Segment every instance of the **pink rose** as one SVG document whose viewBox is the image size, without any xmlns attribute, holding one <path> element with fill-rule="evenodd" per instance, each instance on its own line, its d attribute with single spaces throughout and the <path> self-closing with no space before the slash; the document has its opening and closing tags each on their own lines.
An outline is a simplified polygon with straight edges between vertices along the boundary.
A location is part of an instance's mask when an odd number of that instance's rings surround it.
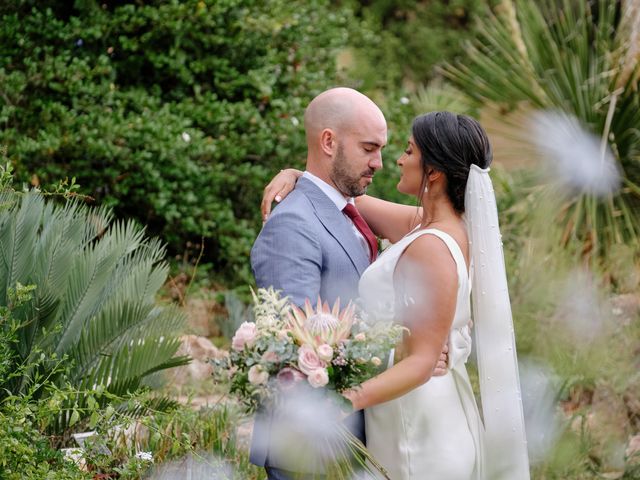
<svg viewBox="0 0 640 480">
<path fill-rule="evenodd" d="M 232 348 L 237 351 L 241 351 L 246 347 L 244 346 L 252 347 L 255 342 L 256 336 L 257 335 L 255 323 L 251 322 L 243 322 L 238 329 L 235 334 L 232 340 Z"/>
<path fill-rule="evenodd" d="M 268 381 L 269 375 L 267 371 L 260 365 L 258 364 L 251 367 L 248 373 L 248 378 L 250 383 L 254 385 L 258 385 L 266 383 Z"/>
<path fill-rule="evenodd" d="M 326 344 L 322 344 L 317 348 L 317 352 L 320 359 L 327 362 L 331 361 L 333 357 L 333 349 L 330 345 Z"/>
<path fill-rule="evenodd" d="M 300 369 L 304 374 L 309 375 L 313 371 L 319 368 L 324 368 L 326 365 L 318 356 L 312 346 L 306 345 L 302 345 L 298 350 L 298 365 Z"/>
<path fill-rule="evenodd" d="M 280 361 L 280 357 L 277 354 L 277 353 L 271 350 L 269 350 L 263 354 L 261 358 L 262 362 L 278 363 Z"/>
<path fill-rule="evenodd" d="M 362 342 L 366 340 L 366 336 L 365 333 L 361 332 L 354 336 L 354 340 Z"/>
<path fill-rule="evenodd" d="M 323 368 L 319 368 L 314 370 L 309 374 L 307 379 L 310 385 L 314 388 L 324 387 L 329 381 L 327 369 Z"/>
<path fill-rule="evenodd" d="M 305 375 L 297 369 L 286 367 L 278 372 L 277 377 L 278 382 L 281 388 L 285 390 L 292 388 L 296 384 L 301 381 L 305 379 Z"/>
</svg>

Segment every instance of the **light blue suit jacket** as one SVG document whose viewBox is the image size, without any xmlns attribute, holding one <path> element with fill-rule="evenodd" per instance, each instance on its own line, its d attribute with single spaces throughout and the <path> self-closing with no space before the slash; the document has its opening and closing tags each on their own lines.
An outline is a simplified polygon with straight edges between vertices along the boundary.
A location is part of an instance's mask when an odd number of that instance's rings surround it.
<svg viewBox="0 0 640 480">
<path fill-rule="evenodd" d="M 294 303 L 301 306 L 308 297 L 314 305 L 319 297 L 331 305 L 340 297 L 342 307 L 358 296 L 358 284 L 360 276 L 369 265 L 369 258 L 353 230 L 352 224 L 328 197 L 311 181 L 303 177 L 299 179 L 295 188 L 272 213 L 255 242 L 251 252 L 251 265 L 258 287 L 273 287 L 280 290 Z M 256 415 L 250 456 L 251 462 L 257 465 L 278 467 L 278 459 L 269 457 L 269 442 L 272 418 L 267 413 Z M 347 423 L 351 431 L 364 442 L 364 412 L 356 412 Z"/>
</svg>

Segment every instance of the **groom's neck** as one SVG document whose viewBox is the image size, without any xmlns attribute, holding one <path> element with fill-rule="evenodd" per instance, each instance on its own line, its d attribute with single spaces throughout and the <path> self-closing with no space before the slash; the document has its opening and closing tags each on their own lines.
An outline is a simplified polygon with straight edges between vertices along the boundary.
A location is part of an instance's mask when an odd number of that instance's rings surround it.
<svg viewBox="0 0 640 480">
<path fill-rule="evenodd" d="M 330 176 L 330 169 L 324 167 L 321 162 L 314 161 L 308 157 L 306 167 L 306 171 L 310 173 L 327 184 L 333 188 L 340 193 L 339 189 L 332 180 Z M 349 197 L 341 193 L 342 196 L 348 199 Z"/>
</svg>

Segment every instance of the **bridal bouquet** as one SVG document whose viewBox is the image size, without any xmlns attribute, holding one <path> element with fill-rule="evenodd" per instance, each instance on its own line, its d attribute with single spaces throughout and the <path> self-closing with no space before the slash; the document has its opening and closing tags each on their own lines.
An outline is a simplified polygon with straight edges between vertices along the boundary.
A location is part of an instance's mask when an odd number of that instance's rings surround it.
<svg viewBox="0 0 640 480">
<path fill-rule="evenodd" d="M 217 378 L 224 377 L 230 382 L 230 392 L 242 401 L 249 413 L 254 412 L 259 405 L 277 401 L 278 394 L 299 385 L 313 389 L 326 389 L 338 392 L 357 386 L 377 373 L 389 352 L 401 338 L 404 328 L 396 324 L 369 324 L 362 313 L 358 312 L 351 302 L 341 311 L 339 300 L 331 307 L 319 299 L 315 309 L 308 300 L 303 309 L 298 308 L 273 289 L 261 289 L 253 293 L 255 322 L 244 322 L 238 329 L 233 337 L 229 356 L 221 360 L 214 361 Z"/>
</svg>

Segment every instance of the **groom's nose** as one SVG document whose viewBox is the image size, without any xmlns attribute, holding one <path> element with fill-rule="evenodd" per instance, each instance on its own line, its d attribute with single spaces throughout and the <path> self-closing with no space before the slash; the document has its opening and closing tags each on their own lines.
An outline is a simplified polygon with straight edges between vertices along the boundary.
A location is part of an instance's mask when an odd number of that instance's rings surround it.
<svg viewBox="0 0 640 480">
<path fill-rule="evenodd" d="M 383 165 L 382 158 L 382 154 L 380 150 L 375 153 L 374 157 L 370 160 L 369 165 L 370 168 L 374 170 L 378 170 L 382 169 Z"/>
</svg>

